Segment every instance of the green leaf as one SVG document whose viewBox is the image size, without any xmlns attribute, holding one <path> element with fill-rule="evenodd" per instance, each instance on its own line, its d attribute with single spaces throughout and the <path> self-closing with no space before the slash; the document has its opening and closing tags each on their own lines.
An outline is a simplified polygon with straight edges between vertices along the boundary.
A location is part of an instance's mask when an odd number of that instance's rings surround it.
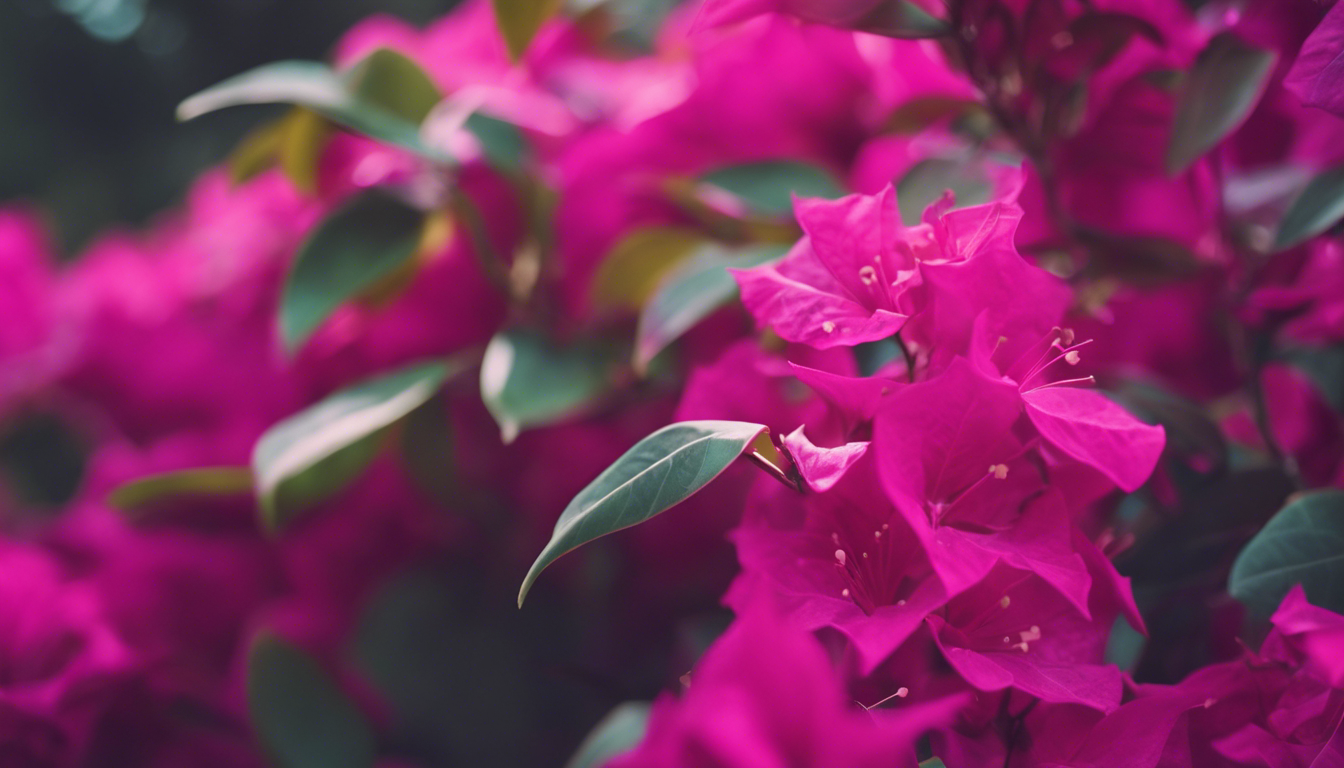
<svg viewBox="0 0 1344 768">
<path fill-rule="evenodd" d="M 519 128 L 512 123 L 475 111 L 466 119 L 464 127 L 475 136 L 488 163 L 494 168 L 507 171 L 519 169 L 525 162 L 528 152 L 528 146 Z"/>
<path fill-rule="evenodd" d="M 358 709 L 312 657 L 270 634 L 264 632 L 255 641 L 249 653 L 247 671 L 247 697 L 249 714 L 259 739 L 280 768 L 373 768 L 376 756 L 375 738 L 371 728 Z"/>
<path fill-rule="evenodd" d="M 519 594 L 519 606 L 541 571 L 565 553 L 602 536 L 643 522 L 681 502 L 708 484 L 749 448 L 758 436 L 768 431 L 764 425 L 729 421 L 692 421 L 669 425 L 646 437 L 629 450 L 574 498 L 559 517 L 552 537 L 526 575 Z"/>
<path fill-rule="evenodd" d="M 1319 395 L 1335 410 L 1344 413 L 1344 343 L 1326 347 L 1310 348 L 1305 347 L 1285 350 L 1280 353 L 1281 358 L 1304 373 L 1313 382 Z"/>
<path fill-rule="evenodd" d="M 925 760 L 919 763 L 919 768 L 946 768 L 945 764 L 939 757 L 934 757 L 927 760 Z"/>
<path fill-rule="evenodd" d="M 1324 172 L 1312 179 L 1289 207 L 1276 233 L 1275 247 L 1280 250 L 1292 247 L 1325 231 L 1344 217 L 1344 167 L 1339 167 Z"/>
<path fill-rule="evenodd" d="M 354 93 L 348 81 L 324 63 L 307 61 L 281 61 L 265 65 L 221 82 L 184 100 L 177 109 L 177 119 L 185 121 L 226 107 L 249 104 L 287 103 L 308 108 L 337 123 L 381 141 L 403 147 L 434 161 L 443 162 L 449 159 L 442 152 L 427 145 L 421 138 L 418 124 Z"/>
<path fill-rule="evenodd" d="M 613 246 L 603 259 L 593 278 L 591 292 L 594 303 L 600 307 L 620 307 L 637 310 L 646 303 L 657 288 L 660 281 L 673 269 L 689 257 L 697 248 L 706 244 L 705 236 L 692 228 L 661 226 L 634 230 Z"/>
<path fill-rule="evenodd" d="M 792 212 L 791 194 L 806 198 L 813 197 L 836 198 L 844 194 L 843 189 L 830 173 L 813 165 L 789 161 L 766 161 L 726 167 L 701 176 L 699 181 L 716 186 L 742 199 L 753 211 L 774 216 L 785 216 Z"/>
<path fill-rule="evenodd" d="M 873 34 L 902 39 L 919 39 L 945 36 L 950 33 L 950 26 L 908 0 L 887 0 L 878 5 L 874 10 L 854 26 L 855 29 Z"/>
<path fill-rule="evenodd" d="M 160 473 L 144 476 L 120 485 L 109 494 L 107 500 L 109 505 L 126 512 L 135 512 L 154 505 L 182 497 L 250 494 L 253 483 L 251 469 L 244 467 L 206 467 Z"/>
<path fill-rule="evenodd" d="M 947 158 L 928 158 L 913 165 L 898 182 L 896 190 L 902 221 L 907 227 L 919 224 L 925 208 L 939 199 L 945 191 L 950 190 L 955 194 L 957 207 L 965 207 L 988 202 L 993 188 L 983 173 L 978 173 L 974 163 Z"/>
<path fill-rule="evenodd" d="M 645 733 L 651 708 L 647 702 L 624 702 L 613 709 L 590 731 L 564 768 L 599 768 L 615 757 L 631 750 L 641 741 Z"/>
<path fill-rule="evenodd" d="M 276 531 L 300 511 L 346 486 L 376 454 L 381 431 L 403 418 L 432 397 L 450 375 L 462 369 L 457 361 L 440 361 L 419 365 L 338 391 L 322 401 L 274 425 L 261 438 L 254 449 L 253 464 L 257 494 L 266 526 Z"/>
<path fill-rule="evenodd" d="M 497 333 L 487 347 L 481 365 L 480 389 L 484 403 L 500 427 L 503 442 L 511 443 L 522 429 L 555 423 L 583 411 L 612 386 L 611 376 L 612 358 L 600 347 L 587 342 L 562 347 L 539 333 L 523 329 L 514 329 Z"/>
<path fill-rule="evenodd" d="M 1243 122 L 1258 101 L 1273 70 L 1276 57 L 1274 52 L 1247 45 L 1235 33 L 1223 32 L 1213 37 L 1197 59 L 1186 80 L 1185 86 L 1178 99 L 1172 134 L 1166 155 L 1166 170 L 1173 175 L 1184 171 L 1189 165 L 1216 145 Z"/>
<path fill-rule="evenodd" d="M 358 62 L 344 74 L 345 85 L 356 101 L 377 107 L 403 120 L 419 125 L 437 103 L 443 99 L 443 94 L 424 70 L 407 56 L 391 49 L 381 48 L 373 51 Z"/>
<path fill-rule="evenodd" d="M 1246 546 L 1236 559 L 1229 579 L 1229 592 L 1259 616 L 1269 616 L 1275 611 L 1284 597 L 1295 584 L 1301 583 L 1311 603 L 1338 612 L 1344 612 L 1344 491 L 1332 489 L 1299 495 L 1280 510 Z"/>
<path fill-rule="evenodd" d="M 320 111 L 340 109 L 349 103 L 349 96 L 339 76 L 328 66 L 319 62 L 289 60 L 270 63 L 223 81 L 187 98 L 177 108 L 177 119 L 185 121 L 226 107 L 248 104 L 289 103 L 306 106 Z"/>
<path fill-rule="evenodd" d="M 548 20 L 558 12 L 564 0 L 492 0 L 497 25 L 512 58 L 516 61 L 522 58 L 535 35 Z"/>
<path fill-rule="evenodd" d="M 314 230 L 300 248 L 286 283 L 281 301 L 279 324 L 285 349 L 293 354 L 338 307 L 356 297 L 407 263 L 417 253 L 425 220 L 424 214 L 386 193 L 371 190 L 352 199 L 334 212 Z"/>
<path fill-rule="evenodd" d="M 727 268 L 750 268 L 780 257 L 788 248 L 778 245 L 762 245 L 731 252 L 719 246 L 708 245 L 700 249 L 687 261 L 674 268 L 658 285 L 641 311 L 637 328 L 634 355 L 634 368 L 642 374 L 652 359 L 670 344 L 716 310 L 732 301 L 737 295 L 737 285 Z"/>
</svg>

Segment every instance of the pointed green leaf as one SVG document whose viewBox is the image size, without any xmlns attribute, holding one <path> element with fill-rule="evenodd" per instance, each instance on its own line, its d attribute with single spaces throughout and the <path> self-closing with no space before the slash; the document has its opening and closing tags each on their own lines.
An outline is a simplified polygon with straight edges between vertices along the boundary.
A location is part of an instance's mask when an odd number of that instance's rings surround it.
<svg viewBox="0 0 1344 768">
<path fill-rule="evenodd" d="M 305 106 L 321 111 L 341 108 L 348 103 L 349 97 L 339 76 L 328 66 L 319 62 L 290 60 L 270 63 L 225 80 L 185 99 L 177 108 L 177 119 L 184 121 L 227 107 L 248 104 L 289 103 Z"/>
<path fill-rule="evenodd" d="M 1171 139 L 1165 156 L 1168 173 L 1179 174 L 1234 130 L 1246 119 L 1259 99 L 1273 70 L 1276 57 L 1274 52 L 1250 46 L 1233 33 L 1223 32 L 1212 38 L 1187 75 L 1185 86 L 1178 99 Z"/>
<path fill-rule="evenodd" d="M 1323 172 L 1311 180 L 1289 208 L 1276 233 L 1275 246 L 1280 250 L 1292 247 L 1325 231 L 1344 217 L 1344 166 Z"/>
<path fill-rule="evenodd" d="M 315 660 L 305 653 L 272 635 L 264 633 L 255 640 L 248 657 L 246 688 L 249 714 L 258 737 L 279 768 L 373 768 L 376 756 L 376 745 L 373 731 L 358 709 Z"/>
<path fill-rule="evenodd" d="M 485 405 L 500 426 L 503 440 L 511 443 L 522 429 L 554 423 L 581 412 L 611 387 L 612 358 L 602 348 L 586 342 L 562 347 L 541 334 L 523 329 L 514 329 L 497 333 L 487 347 L 481 365 L 480 391 Z"/>
<path fill-rule="evenodd" d="M 505 42 L 511 56 L 516 61 L 522 58 L 536 34 L 547 21 L 558 12 L 564 0 L 492 0 L 497 26 Z"/>
<path fill-rule="evenodd" d="M 353 92 L 351 83 L 324 63 L 307 61 L 281 61 L 265 65 L 221 82 L 184 100 L 177 109 L 178 119 L 185 121 L 226 107 L 249 104 L 287 103 L 308 108 L 337 123 L 381 141 L 400 146 L 432 160 L 442 162 L 448 159 L 442 152 L 427 145 L 421 138 L 418 122 L 396 114 L 383 104 L 370 101 Z"/>
<path fill-rule="evenodd" d="M 519 606 L 541 571 L 565 553 L 604 535 L 644 522 L 686 499 L 708 484 L 749 448 L 755 439 L 767 429 L 764 425 L 729 421 L 692 421 L 669 425 L 646 437 L 629 450 L 574 498 L 559 517 L 552 537 L 527 574 L 519 593 Z"/>
<path fill-rule="evenodd" d="M 107 500 L 111 506 L 126 512 L 135 512 L 162 502 L 182 497 L 248 494 L 252 488 L 252 473 L 247 467 L 207 467 L 166 472 L 144 476 L 120 485 L 109 494 Z"/>
<path fill-rule="evenodd" d="M 423 213 L 382 192 L 368 191 L 352 199 L 321 222 L 300 248 L 286 283 L 281 301 L 279 325 L 285 348 L 290 353 L 296 352 L 334 311 L 407 263 L 417 253 L 425 218 Z"/>
<path fill-rule="evenodd" d="M 442 361 L 419 365 L 347 388 L 269 428 L 256 445 L 253 456 L 256 491 L 267 528 L 277 530 L 306 507 L 330 495 L 349 483 L 377 452 L 380 433 L 430 399 L 450 375 L 462 369 L 460 362 Z"/>
<path fill-rule="evenodd" d="M 631 750 L 642 740 L 647 727 L 651 706 L 646 702 L 625 702 L 612 709 L 589 733 L 564 768 L 599 768 L 615 757 Z"/>
<path fill-rule="evenodd" d="M 764 245 L 733 251 L 707 244 L 684 263 L 678 266 L 660 282 L 641 311 L 636 334 L 634 365 L 637 371 L 645 371 L 650 361 L 663 349 L 716 310 L 732 301 L 737 296 L 737 285 L 727 268 L 751 268 L 782 256 L 787 247 L 779 245 Z"/>
<path fill-rule="evenodd" d="M 785 216 L 792 212 L 792 195 L 805 198 L 812 197 L 837 198 L 844 194 L 842 187 L 828 171 L 812 165 L 790 161 L 766 161 L 726 167 L 701 176 L 700 181 L 716 186 L 740 198 L 755 212 L 775 216 Z"/>
<path fill-rule="evenodd" d="M 1283 507 L 1247 545 L 1238 556 L 1230 573 L 1229 592 L 1259 616 L 1271 616 L 1291 588 L 1300 582 L 1312 604 L 1338 612 L 1344 612 L 1344 491 L 1328 490 L 1302 494 Z"/>
</svg>

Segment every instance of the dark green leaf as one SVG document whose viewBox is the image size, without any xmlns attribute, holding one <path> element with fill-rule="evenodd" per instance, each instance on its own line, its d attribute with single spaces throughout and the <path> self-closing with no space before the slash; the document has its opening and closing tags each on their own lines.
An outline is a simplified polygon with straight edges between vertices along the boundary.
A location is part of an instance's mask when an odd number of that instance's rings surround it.
<svg viewBox="0 0 1344 768">
<path fill-rule="evenodd" d="M 529 570 L 519 593 L 519 606 L 543 569 L 567 552 L 604 535 L 641 523 L 683 501 L 714 479 L 748 448 L 767 428 L 759 424 L 725 421 L 695 421 L 672 424 L 644 438 L 601 474 L 572 500 L 558 519 L 552 538 Z"/>
<path fill-rule="evenodd" d="M 1188 74 L 1185 86 L 1178 99 L 1171 140 L 1166 153 L 1166 164 L 1169 174 L 1179 173 L 1216 145 L 1243 122 L 1258 101 L 1273 70 L 1276 57 L 1274 52 L 1250 46 L 1233 33 L 1224 32 L 1213 37 Z"/>
<path fill-rule="evenodd" d="M 1337 344 L 1332 346 L 1319 348 L 1301 348 L 1286 350 L 1282 356 L 1291 365 L 1305 373 L 1313 382 L 1322 398 L 1338 411 L 1344 414 L 1344 344 Z"/>
<path fill-rule="evenodd" d="M 315 660 L 300 650 L 269 634 L 262 634 L 255 641 L 248 656 L 247 679 L 247 698 L 250 717 L 260 740 L 279 768 L 373 768 L 376 758 L 374 733 L 360 712 Z"/>
<path fill-rule="evenodd" d="M 679 265 L 659 283 L 640 313 L 634 352 L 634 365 L 637 371 L 645 371 L 650 361 L 672 342 L 716 310 L 732 301 L 737 294 L 737 283 L 726 269 L 754 267 L 782 256 L 786 247 L 766 244 L 732 252 L 712 245 L 703 247 L 687 261 Z"/>
<path fill-rule="evenodd" d="M 137 478 L 118 487 L 109 494 L 107 501 L 111 506 L 127 512 L 135 511 L 169 500 L 181 497 L 248 494 L 251 490 L 253 483 L 251 470 L 245 467 L 206 467 L 160 473 Z"/>
<path fill-rule="evenodd" d="M 611 375 L 612 359 L 602 348 L 586 342 L 562 347 L 541 334 L 521 329 L 497 333 L 487 347 L 481 365 L 480 391 L 485 404 L 499 425 L 504 442 L 512 442 L 521 430 L 557 422 L 583 411 L 612 386 Z"/>
<path fill-rule="evenodd" d="M 522 58 L 535 35 L 548 20 L 560 10 L 563 0 L 492 0 L 498 28 L 513 59 L 517 60 Z"/>
<path fill-rule="evenodd" d="M 464 127 L 476 137 L 486 160 L 492 167 L 503 170 L 515 170 L 522 166 L 526 158 L 528 148 L 523 136 L 518 127 L 510 123 L 475 111 L 466 119 Z"/>
<path fill-rule="evenodd" d="M 1303 191 L 1292 203 L 1279 226 L 1275 240 L 1276 249 L 1285 249 L 1296 245 L 1327 230 L 1344 216 L 1344 167 L 1339 167 L 1322 173 L 1311 180 Z"/>
<path fill-rule="evenodd" d="M 951 190 L 955 196 L 957 208 L 982 204 L 989 200 L 992 190 L 991 184 L 984 174 L 977 172 L 975 163 L 946 158 L 928 158 L 917 163 L 909 169 L 897 184 L 896 190 L 902 221 L 907 226 L 915 226 L 919 223 L 926 207 L 939 199 L 947 190 Z"/>
<path fill-rule="evenodd" d="M 774 216 L 784 216 L 792 211 L 791 194 L 806 198 L 813 197 L 836 198 L 844 194 L 843 189 L 827 171 L 812 165 L 789 161 L 768 161 L 726 167 L 701 176 L 700 181 L 719 187 L 742 199 L 752 211 Z"/>
<path fill-rule="evenodd" d="M 1113 624 L 1105 650 L 1104 658 L 1106 663 L 1117 665 L 1121 670 L 1132 672 L 1138 664 L 1148 639 L 1141 633 L 1132 627 L 1125 617 L 1117 617 Z"/>
<path fill-rule="evenodd" d="M 258 498 L 268 529 L 276 530 L 309 505 L 332 494 L 349 483 L 377 452 L 380 433 L 431 398 L 451 374 L 461 369 L 460 363 L 434 362 L 416 366 L 336 392 L 320 402 L 271 427 L 257 443 L 252 459 Z"/>
<path fill-rule="evenodd" d="M 899 344 L 893 339 L 883 339 L 877 341 L 860 343 L 852 348 L 859 370 L 860 376 L 867 377 L 873 376 L 886 365 L 903 357 Z"/>
<path fill-rule="evenodd" d="M 885 0 L 871 13 L 855 25 L 855 29 L 874 34 L 903 39 L 914 39 L 938 37 L 946 35 L 951 31 L 949 25 L 908 0 Z"/>
<path fill-rule="evenodd" d="M 1259 616 L 1271 616 L 1292 586 L 1301 583 L 1311 603 L 1336 612 L 1344 612 L 1344 491 L 1327 490 L 1303 494 L 1290 501 L 1243 549 L 1232 568 L 1229 584 L 1229 592 Z"/>
<path fill-rule="evenodd" d="M 281 302 L 279 324 L 285 349 L 294 353 L 339 306 L 353 299 L 407 263 L 417 252 L 425 219 L 424 214 L 385 193 L 370 190 L 349 201 L 320 224 L 300 248 L 286 284 Z"/>
<path fill-rule="evenodd" d="M 593 728 L 564 768 L 600 768 L 613 758 L 634 748 L 642 739 L 647 727 L 650 705 L 644 702 L 626 702 L 617 706 Z"/>
</svg>

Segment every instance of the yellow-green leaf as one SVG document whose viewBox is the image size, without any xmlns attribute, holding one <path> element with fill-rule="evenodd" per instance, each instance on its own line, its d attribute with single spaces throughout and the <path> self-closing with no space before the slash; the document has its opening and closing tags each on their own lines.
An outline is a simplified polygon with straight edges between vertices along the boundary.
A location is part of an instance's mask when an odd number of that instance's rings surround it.
<svg viewBox="0 0 1344 768">
<path fill-rule="evenodd" d="M 252 486 L 252 472 L 246 467 L 205 467 L 159 473 L 144 476 L 120 485 L 109 494 L 107 500 L 109 505 L 126 512 L 137 512 L 160 503 L 184 497 L 250 494 Z"/>
<path fill-rule="evenodd" d="M 637 310 L 646 303 L 664 276 L 706 242 L 703 236 L 694 230 L 675 227 L 651 227 L 633 232 L 616 244 L 606 256 L 594 276 L 591 293 L 594 303 L 601 308 L 624 308 Z"/>
<path fill-rule="evenodd" d="M 560 10 L 564 0 L 491 0 L 498 28 L 514 61 L 521 59 L 535 36 L 544 24 Z"/>
</svg>

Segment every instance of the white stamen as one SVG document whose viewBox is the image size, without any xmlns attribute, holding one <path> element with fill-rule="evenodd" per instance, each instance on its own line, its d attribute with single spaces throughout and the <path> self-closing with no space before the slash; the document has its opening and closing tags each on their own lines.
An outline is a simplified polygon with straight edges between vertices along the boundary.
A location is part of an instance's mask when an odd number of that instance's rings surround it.
<svg viewBox="0 0 1344 768">
<path fill-rule="evenodd" d="M 1080 353 L 1074 349 L 1065 354 L 1065 360 L 1070 365 L 1077 365 L 1080 361 Z"/>
<path fill-rule="evenodd" d="M 1006 595 L 999 600 L 999 604 L 1001 608 L 1005 609 L 1009 607 L 1011 603 L 1011 597 Z"/>
<path fill-rule="evenodd" d="M 834 332 L 836 326 L 834 322 L 828 320 L 823 322 L 822 325 L 824 332 L 829 333 Z"/>
<path fill-rule="evenodd" d="M 905 698 L 909 693 L 909 689 L 906 687 L 900 687 L 895 695 L 901 698 Z"/>
<path fill-rule="evenodd" d="M 872 285 L 877 279 L 877 274 L 875 269 L 871 266 L 864 266 L 859 271 L 859 276 L 864 285 Z"/>
<path fill-rule="evenodd" d="M 850 598 L 850 591 L 847 587 L 846 589 L 842 590 L 842 596 L 846 598 Z"/>
<path fill-rule="evenodd" d="M 846 563 L 846 554 L 844 550 L 837 549 L 834 554 L 837 561 L 843 567 Z"/>
<path fill-rule="evenodd" d="M 1002 480 L 1006 479 L 1010 468 L 1005 464 L 996 464 L 990 466 L 988 471 L 997 479 Z"/>
</svg>

